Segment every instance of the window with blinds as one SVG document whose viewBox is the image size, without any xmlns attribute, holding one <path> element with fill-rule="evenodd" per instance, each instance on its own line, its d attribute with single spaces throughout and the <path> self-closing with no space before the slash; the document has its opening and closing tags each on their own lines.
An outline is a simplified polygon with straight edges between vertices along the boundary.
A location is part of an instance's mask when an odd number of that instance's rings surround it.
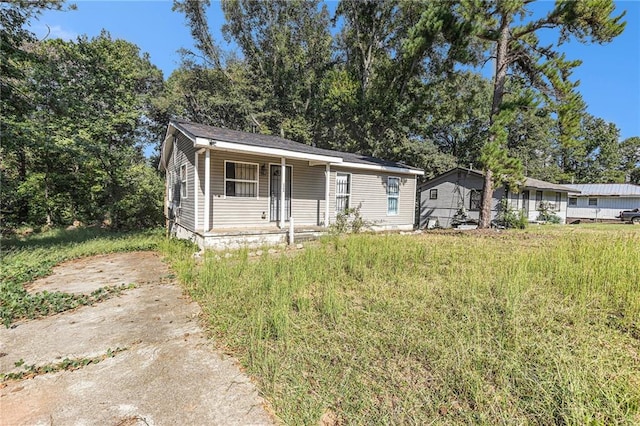
<svg viewBox="0 0 640 426">
<path fill-rule="evenodd" d="M 258 194 L 258 164 L 245 163 L 226 161 L 225 164 L 225 196 L 232 197 L 250 197 L 255 198 Z"/>
<path fill-rule="evenodd" d="M 387 185 L 387 196 L 388 204 L 387 215 L 397 215 L 399 211 L 399 196 L 400 182 L 400 178 L 394 177 L 389 177 Z"/>
</svg>

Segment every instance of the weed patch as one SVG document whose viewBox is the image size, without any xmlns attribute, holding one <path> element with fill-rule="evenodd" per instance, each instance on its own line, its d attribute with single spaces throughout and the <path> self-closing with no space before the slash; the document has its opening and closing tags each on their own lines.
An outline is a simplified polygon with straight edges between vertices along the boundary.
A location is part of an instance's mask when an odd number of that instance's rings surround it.
<svg viewBox="0 0 640 426">
<path fill-rule="evenodd" d="M 551 225 L 507 232 L 425 234 L 421 236 L 361 235 L 330 237 L 291 256 L 265 257 L 249 261 L 243 252 L 230 259 L 216 259 L 208 252 L 198 264 L 189 245 L 170 241 L 159 244 L 185 287 L 202 306 L 217 340 L 241 360 L 284 423 L 315 424 L 328 415 L 338 423 L 379 424 L 467 424 L 471 423 L 504 424 L 636 424 L 640 414 L 640 342 L 636 336 L 640 321 L 640 230 L 628 227 L 555 227 Z"/>
<path fill-rule="evenodd" d="M 115 349 L 108 349 L 106 353 L 95 357 L 75 358 L 72 359 L 66 358 L 60 362 L 38 366 L 34 364 L 28 365 L 22 360 L 15 363 L 15 367 L 23 367 L 23 371 L 6 373 L 1 374 L 0 384 L 4 384 L 9 381 L 24 380 L 29 379 L 44 374 L 52 373 L 60 371 L 71 371 L 76 370 L 91 364 L 96 364 L 108 358 L 113 358 L 119 353 L 128 349 L 118 347 Z"/>
<path fill-rule="evenodd" d="M 134 233 L 116 233 L 98 229 L 79 229 L 71 231 L 54 230 L 24 238 L 3 239 L 0 254 L 0 318 L 6 327 L 19 318 L 34 318 L 61 312 L 81 306 L 95 303 L 118 294 L 129 286 L 113 286 L 101 288 L 90 294 L 76 295 L 58 292 L 46 292 L 30 294 L 25 290 L 24 285 L 40 277 L 50 274 L 54 265 L 73 259 L 100 254 L 126 251 L 153 250 L 161 239 L 161 231 L 149 231 Z"/>
</svg>

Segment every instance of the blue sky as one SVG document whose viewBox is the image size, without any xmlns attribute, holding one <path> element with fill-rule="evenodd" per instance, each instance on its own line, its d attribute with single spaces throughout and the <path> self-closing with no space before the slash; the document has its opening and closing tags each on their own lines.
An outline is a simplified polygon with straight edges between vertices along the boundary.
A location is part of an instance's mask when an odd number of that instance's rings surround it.
<svg viewBox="0 0 640 426">
<path fill-rule="evenodd" d="M 108 30 L 114 38 L 121 38 L 134 43 L 150 55 L 151 61 L 163 71 L 165 78 L 179 65 L 180 57 L 177 51 L 181 48 L 192 48 L 192 40 L 183 15 L 172 11 L 172 1 L 98 1 L 76 0 L 77 10 L 66 12 L 46 12 L 38 20 L 32 23 L 32 30 L 41 37 L 50 29 L 50 38 L 74 39 L 80 35 L 97 36 L 103 28 Z M 574 79 L 580 80 L 579 90 L 587 104 L 591 114 L 616 124 L 620 130 L 622 139 L 633 136 L 640 136 L 640 0 L 616 1 L 617 10 L 626 10 L 627 25 L 623 34 L 607 45 L 583 45 L 577 42 L 571 42 L 562 46 L 569 59 L 581 59 L 584 63 L 574 71 Z M 234 48 L 225 43 L 220 32 L 224 19 L 219 3 L 214 0 L 208 13 L 209 24 L 216 40 L 227 50 Z M 335 2 L 329 2 L 331 11 L 335 8 Z"/>
</svg>

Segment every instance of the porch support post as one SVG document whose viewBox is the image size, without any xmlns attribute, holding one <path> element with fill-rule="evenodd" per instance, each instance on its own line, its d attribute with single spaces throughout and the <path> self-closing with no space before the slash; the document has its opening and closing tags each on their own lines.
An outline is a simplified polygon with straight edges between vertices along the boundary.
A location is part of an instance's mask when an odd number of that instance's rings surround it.
<svg viewBox="0 0 640 426">
<path fill-rule="evenodd" d="M 207 149 L 205 155 L 205 177 L 204 200 L 204 232 L 208 232 L 210 229 L 210 182 L 211 178 L 210 173 L 210 149 Z"/>
<path fill-rule="evenodd" d="M 198 160 L 199 162 L 199 154 L 196 150 L 195 155 L 194 190 L 194 231 L 198 232 L 197 231 L 199 227 L 199 207 L 198 198 L 200 186 L 199 173 Z"/>
<path fill-rule="evenodd" d="M 329 208 L 330 186 L 330 166 L 328 162 L 325 167 L 325 202 L 324 227 L 329 227 Z"/>
<path fill-rule="evenodd" d="M 281 157 L 281 177 L 280 181 L 281 185 L 280 208 L 280 217 L 279 226 L 282 230 L 284 228 L 285 220 L 285 214 L 286 180 L 286 161 L 284 157 Z"/>
</svg>

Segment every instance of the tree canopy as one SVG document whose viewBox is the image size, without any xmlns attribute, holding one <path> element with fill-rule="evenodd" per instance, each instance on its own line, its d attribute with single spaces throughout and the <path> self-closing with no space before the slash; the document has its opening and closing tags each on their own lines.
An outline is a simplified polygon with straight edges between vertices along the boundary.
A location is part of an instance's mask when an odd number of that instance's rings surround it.
<svg viewBox="0 0 640 426">
<path fill-rule="evenodd" d="M 457 165 L 484 170 L 486 178 L 483 199 L 485 209 L 495 184 L 506 181 L 516 184 L 525 175 L 554 182 L 640 182 L 640 137 L 621 139 L 617 125 L 588 114 L 571 73 L 581 62 L 562 53 L 561 46 L 568 42 L 607 43 L 624 30 L 623 16 L 611 0 L 559 1 L 554 4 L 526 0 L 417 2 L 412 0 L 341 0 L 332 12 L 321 0 L 222 0 L 224 38 L 239 48 L 237 52 L 225 52 L 210 31 L 206 14 L 209 0 L 174 0 L 174 10 L 183 14 L 194 40 L 194 51 L 182 50 L 182 64 L 166 79 L 135 44 L 112 38 L 106 31 L 94 39 L 83 36 L 73 41 L 37 40 L 27 28 L 42 10 L 63 8 L 59 0 L 3 2 L 0 8 L 2 139 L 0 165 L 0 221 L 3 228 L 27 224 L 63 224 L 106 220 L 119 228 L 160 222 L 161 178 L 143 155 L 143 145 L 153 142 L 158 147 L 168 119 L 174 116 L 221 127 L 277 135 L 310 145 L 377 156 L 422 167 L 428 179 Z M 555 35 L 554 43 L 543 42 L 542 31 Z M 140 208 L 140 199 L 153 208 Z M 489 79 L 485 74 L 489 65 L 493 71 Z"/>
</svg>

